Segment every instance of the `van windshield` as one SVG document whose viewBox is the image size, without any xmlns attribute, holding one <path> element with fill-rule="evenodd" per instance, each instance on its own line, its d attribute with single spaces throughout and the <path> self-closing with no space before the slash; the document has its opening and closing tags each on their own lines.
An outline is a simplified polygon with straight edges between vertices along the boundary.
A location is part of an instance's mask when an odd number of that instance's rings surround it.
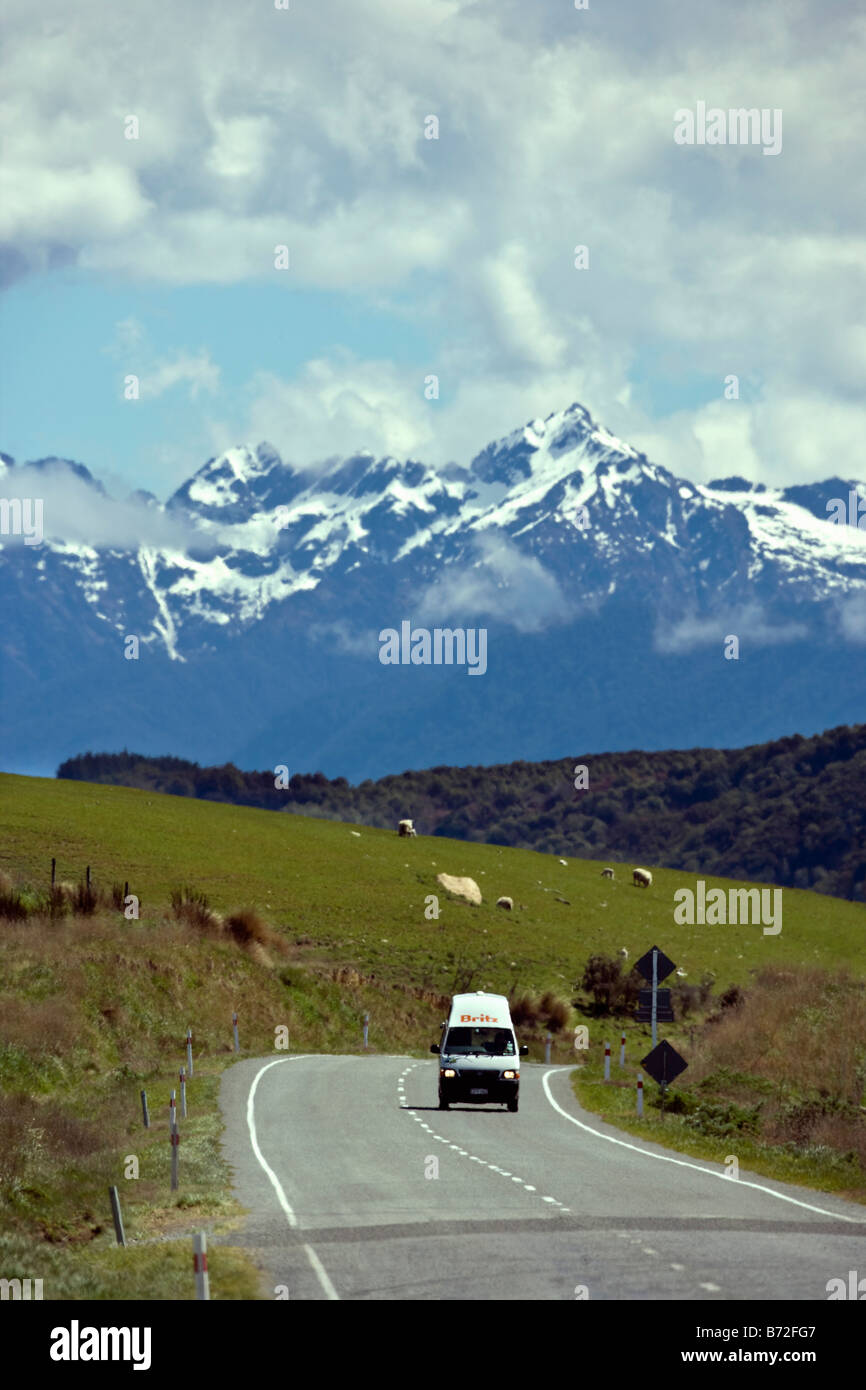
<svg viewBox="0 0 866 1390">
<path fill-rule="evenodd" d="M 456 1055 L 473 1053 L 497 1056 L 515 1056 L 514 1037 L 510 1030 L 503 1028 L 463 1026 L 452 1028 L 448 1031 L 446 1043 L 442 1050 L 443 1053 Z"/>
</svg>

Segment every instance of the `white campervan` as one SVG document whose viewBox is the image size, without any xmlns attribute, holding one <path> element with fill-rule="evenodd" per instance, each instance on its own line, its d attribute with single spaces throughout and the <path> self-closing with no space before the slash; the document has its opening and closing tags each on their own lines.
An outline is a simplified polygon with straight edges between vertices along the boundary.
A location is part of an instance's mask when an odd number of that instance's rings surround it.
<svg viewBox="0 0 866 1390">
<path fill-rule="evenodd" d="M 470 994 L 459 994 L 452 998 L 448 1020 L 443 1025 L 441 1043 L 431 1045 L 431 1052 L 439 1055 L 439 1109 L 447 1110 L 454 1101 L 475 1104 L 497 1103 L 506 1105 L 509 1111 L 517 1112 L 520 1072 L 519 1056 L 528 1054 L 528 1046 L 518 1046 L 507 999 L 503 996 L 480 991 Z"/>
</svg>

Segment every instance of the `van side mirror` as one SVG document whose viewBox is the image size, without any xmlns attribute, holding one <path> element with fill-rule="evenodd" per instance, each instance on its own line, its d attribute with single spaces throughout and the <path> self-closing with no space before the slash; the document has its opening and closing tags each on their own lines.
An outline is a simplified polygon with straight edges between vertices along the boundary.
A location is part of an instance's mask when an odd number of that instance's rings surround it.
<svg viewBox="0 0 866 1390">
<path fill-rule="evenodd" d="M 433 1043 L 430 1048 L 430 1052 L 438 1055 L 440 1051 L 440 1045 Z"/>
<path fill-rule="evenodd" d="M 529 1050 L 528 1045 L 520 1045 L 519 1051 L 519 1055 L 523 1056 L 528 1055 Z"/>
</svg>

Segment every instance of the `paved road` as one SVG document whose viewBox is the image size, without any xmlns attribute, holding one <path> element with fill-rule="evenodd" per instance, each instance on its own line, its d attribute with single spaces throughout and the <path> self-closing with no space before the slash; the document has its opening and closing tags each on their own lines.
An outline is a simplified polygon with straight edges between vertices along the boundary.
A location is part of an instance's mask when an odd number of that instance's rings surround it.
<svg viewBox="0 0 866 1390">
<path fill-rule="evenodd" d="M 739 1182 L 719 1175 L 729 1146 L 721 1144 L 719 1166 L 681 1157 L 604 1125 L 576 1105 L 565 1068 L 522 1065 L 520 1113 L 466 1106 L 440 1113 L 436 1107 L 437 1062 L 400 1057 L 344 1057 L 320 1055 L 247 1060 L 225 1072 L 220 1098 L 227 1124 L 223 1148 L 235 1172 L 235 1193 L 251 1213 L 244 1228 L 225 1241 L 245 1247 L 265 1270 L 264 1287 L 271 1297 L 283 1285 L 290 1299 L 490 1300 L 659 1299 L 702 1301 L 763 1298 L 827 1301 L 826 1281 L 866 1267 L 866 1208 L 741 1171 Z"/>
</svg>

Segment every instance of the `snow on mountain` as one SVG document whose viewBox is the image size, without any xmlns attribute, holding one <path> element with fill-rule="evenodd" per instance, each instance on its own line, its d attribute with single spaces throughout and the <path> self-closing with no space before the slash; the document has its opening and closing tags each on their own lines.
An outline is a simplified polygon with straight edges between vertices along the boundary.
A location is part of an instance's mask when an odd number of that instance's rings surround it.
<svg viewBox="0 0 866 1390">
<path fill-rule="evenodd" d="M 74 582 L 87 604 L 118 632 L 135 620 L 146 625 L 146 641 L 162 646 L 174 660 L 206 639 L 207 628 L 229 630 L 259 622 L 271 608 L 324 585 L 351 605 L 363 575 L 370 594 L 383 592 L 384 581 L 429 584 L 484 561 L 496 536 L 542 567 L 569 601 L 598 603 L 613 593 L 655 594 L 661 608 L 711 608 L 714 602 L 752 597 L 820 600 L 866 587 L 866 531 L 828 523 L 825 505 L 842 480 L 782 491 L 734 477 L 701 485 L 682 480 L 608 432 L 578 403 L 494 440 L 465 467 L 436 470 L 416 460 L 379 459 L 364 451 L 310 474 L 285 463 L 272 445 L 238 446 L 210 459 L 162 507 L 148 494 L 138 495 L 141 507 L 183 520 L 193 537 L 187 548 L 96 549 L 71 545 L 49 535 L 43 548 L 53 559 L 40 578 Z M 49 458 L 27 466 L 43 473 L 65 468 L 91 487 L 102 488 L 82 465 Z"/>
</svg>

